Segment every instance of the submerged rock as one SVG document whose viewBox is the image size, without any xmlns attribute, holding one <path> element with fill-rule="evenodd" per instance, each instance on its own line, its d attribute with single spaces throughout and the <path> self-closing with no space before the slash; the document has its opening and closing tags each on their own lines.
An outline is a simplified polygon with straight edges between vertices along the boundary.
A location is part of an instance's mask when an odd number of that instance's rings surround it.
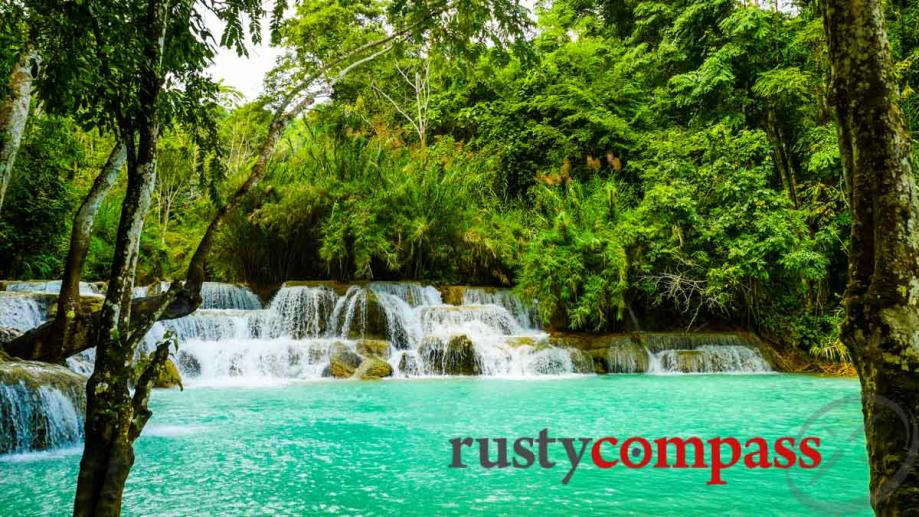
<svg viewBox="0 0 919 517">
<path fill-rule="evenodd" d="M 366 380 L 378 379 L 392 376 L 393 372 L 391 365 L 379 358 L 368 358 L 363 361 L 357 369 L 354 376 Z"/>
<path fill-rule="evenodd" d="M 456 375 L 479 375 L 483 372 L 473 342 L 465 335 L 457 335 L 450 338 L 446 343 L 441 339 L 434 337 L 427 338 L 419 348 L 419 354 L 430 372 L 437 374 Z"/>
<path fill-rule="evenodd" d="M 74 444 L 83 437 L 83 416 L 85 412 L 85 391 L 86 377 L 77 374 L 62 366 L 30 361 L 0 361 L 0 454 L 5 453 L 50 449 Z"/>
<path fill-rule="evenodd" d="M 391 356 L 391 345 L 389 341 L 368 339 L 360 339 L 356 345 L 356 351 L 363 356 L 374 356 L 387 359 Z"/>
</svg>

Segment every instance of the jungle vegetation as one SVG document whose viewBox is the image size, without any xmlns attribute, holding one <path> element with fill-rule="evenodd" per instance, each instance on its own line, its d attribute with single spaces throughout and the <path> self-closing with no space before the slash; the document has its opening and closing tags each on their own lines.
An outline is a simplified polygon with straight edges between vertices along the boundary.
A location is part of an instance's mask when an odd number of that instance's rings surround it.
<svg viewBox="0 0 919 517">
<path fill-rule="evenodd" d="M 909 354 L 908 329 L 919 325 L 911 282 L 916 281 L 914 142 L 908 135 L 919 123 L 916 86 L 919 4 L 909 1 L 744 2 L 733 0 L 559 0 L 538 4 L 532 13 L 513 1 L 308 0 L 266 12 L 260 1 L 133 0 L 76 2 L 4 0 L 0 5 L 0 73 L 10 78 L 0 113 L 0 277 L 107 280 L 106 304 L 98 315 L 79 316 L 74 297 L 63 296 L 56 322 L 13 343 L 14 355 L 53 360 L 94 343 L 100 347 L 88 408 L 87 441 L 77 498 L 77 514 L 115 514 L 133 457 L 131 445 L 149 416 L 144 380 L 156 373 L 157 360 L 139 377 L 140 388 L 129 398 L 126 359 L 152 321 L 194 311 L 204 279 L 272 285 L 291 279 L 403 279 L 512 286 L 538 302 L 543 318 L 555 329 L 602 331 L 666 324 L 682 328 L 737 324 L 798 350 L 841 361 L 852 357 L 870 393 L 910 393 L 916 353 Z M 207 66 L 219 44 L 242 52 L 260 36 L 262 23 L 271 24 L 272 43 L 284 50 L 260 98 L 248 101 L 209 78 Z M 904 437 L 868 432 L 873 472 L 882 473 L 884 458 Z M 880 473 L 873 480 L 876 509 L 909 508 L 910 489 L 886 493 Z M 130 287 L 161 279 L 184 279 L 159 298 L 131 302 Z M 222 33 L 213 33 L 202 17 L 208 10 L 222 22 Z M 883 376 L 891 356 L 904 374 Z"/>
</svg>

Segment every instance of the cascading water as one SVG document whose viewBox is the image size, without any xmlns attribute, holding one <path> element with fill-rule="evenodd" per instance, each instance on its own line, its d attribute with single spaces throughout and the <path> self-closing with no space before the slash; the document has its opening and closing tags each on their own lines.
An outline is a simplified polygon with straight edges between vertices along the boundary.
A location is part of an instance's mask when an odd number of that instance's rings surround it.
<svg viewBox="0 0 919 517">
<path fill-rule="evenodd" d="M 8 362 L 0 364 L 0 454 L 50 449 L 73 445 L 81 440 L 83 433 L 83 417 L 85 405 L 84 387 L 87 379 L 59 366 L 33 362 Z"/>
<path fill-rule="evenodd" d="M 609 373 L 700 373 L 769 371 L 769 367 L 755 347 L 734 335 L 688 335 L 646 334 L 639 344 L 626 335 L 613 339 L 598 358 L 578 349 L 552 346 L 547 334 L 538 329 L 533 308 L 506 290 L 465 288 L 462 305 L 444 304 L 438 289 L 415 283 L 376 282 L 346 287 L 325 283 L 283 286 L 265 309 L 240 310 L 240 287 L 212 284 L 213 305 L 224 303 L 230 307 L 203 309 L 187 317 L 157 324 L 146 339 L 148 350 L 170 329 L 182 343 L 177 363 L 182 373 L 190 383 L 242 383 L 315 378 L 329 374 L 329 366 L 336 353 L 354 357 L 355 365 L 363 357 L 378 356 L 389 363 L 395 376 L 407 377 L 457 374 L 520 377 L 594 372 L 593 361 L 603 360 Z M 366 339 L 384 343 L 385 353 L 360 351 Z"/>
<path fill-rule="evenodd" d="M 648 351 L 648 373 L 662 374 L 683 373 L 757 373 L 770 372 L 771 368 L 754 344 L 741 336 L 734 334 L 693 334 L 689 335 L 669 334 L 648 334 L 642 336 L 642 343 Z"/>
<path fill-rule="evenodd" d="M 480 291 L 458 306 L 444 304 L 438 289 L 415 283 L 375 282 L 348 287 L 343 293 L 330 284 L 283 286 L 265 309 L 244 311 L 204 309 L 182 319 L 158 323 L 146 340 L 149 348 L 169 329 L 183 342 L 177 361 L 181 372 L 191 383 L 258 382 L 267 379 L 293 379 L 316 378 L 328 373 L 331 359 L 338 349 L 357 355 L 366 340 L 384 340 L 389 349 L 378 354 L 389 362 L 396 376 L 410 376 L 467 373 L 508 376 L 575 373 L 591 371 L 576 351 L 552 347 L 547 342 L 547 335 L 533 326 L 530 309 L 505 292 Z M 459 357 L 468 363 L 465 370 L 444 358 Z M 467 350 L 453 350 L 457 338 L 465 339 Z M 238 299 L 226 295 L 221 303 L 238 307 Z M 212 292 L 230 292 L 215 287 Z"/>
<path fill-rule="evenodd" d="M 58 280 L 51 280 L 49 281 L 14 281 L 5 283 L 5 290 L 9 292 L 32 292 L 54 294 L 59 294 L 62 286 L 62 281 Z M 100 285 L 83 282 L 79 282 L 79 294 L 83 296 L 98 296 L 104 294 Z"/>
<path fill-rule="evenodd" d="M 538 315 L 536 304 L 526 302 L 509 289 L 497 288 L 488 288 L 466 287 L 463 292 L 463 305 L 494 305 L 502 307 L 512 314 L 518 321 L 520 325 L 526 328 L 540 328 Z"/>
<path fill-rule="evenodd" d="M 224 309 L 257 310 L 262 308 L 261 302 L 257 296 L 246 287 L 230 284 L 211 282 L 205 282 L 202 286 L 201 292 L 202 300 L 201 308 L 206 309 Z"/>
<path fill-rule="evenodd" d="M 0 292 L 0 327 L 10 328 L 19 331 L 25 331 L 37 327 L 45 320 L 48 307 L 48 300 L 42 297 L 33 296 L 26 293 L 14 293 Z"/>
</svg>

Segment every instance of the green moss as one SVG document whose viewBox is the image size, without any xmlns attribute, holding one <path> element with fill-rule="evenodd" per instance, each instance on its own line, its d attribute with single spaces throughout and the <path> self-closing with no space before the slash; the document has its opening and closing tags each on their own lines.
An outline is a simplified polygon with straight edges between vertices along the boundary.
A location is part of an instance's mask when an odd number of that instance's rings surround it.
<svg viewBox="0 0 919 517">
<path fill-rule="evenodd" d="M 392 376 L 393 370 L 389 363 L 378 358 L 368 358 L 363 361 L 357 369 L 354 376 L 364 380 L 370 380 L 383 378 Z"/>
<path fill-rule="evenodd" d="M 356 347 L 356 352 L 366 357 L 374 356 L 387 359 L 391 356 L 391 346 L 390 341 L 370 339 L 362 339 L 357 342 Z"/>
<path fill-rule="evenodd" d="M 182 387 L 182 382 L 181 375 L 175 363 L 171 360 L 167 360 L 154 385 L 157 388 L 167 388 Z"/>
</svg>

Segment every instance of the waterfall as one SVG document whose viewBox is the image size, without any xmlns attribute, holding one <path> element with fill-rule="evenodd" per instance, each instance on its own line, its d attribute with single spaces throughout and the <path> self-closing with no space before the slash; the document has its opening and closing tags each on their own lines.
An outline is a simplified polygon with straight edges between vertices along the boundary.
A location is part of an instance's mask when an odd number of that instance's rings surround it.
<svg viewBox="0 0 919 517">
<path fill-rule="evenodd" d="M 8 362 L 0 364 L 0 454 L 14 453 L 63 447 L 77 443 L 82 439 L 85 402 L 84 390 L 86 379 L 62 367 L 32 362 Z"/>
<path fill-rule="evenodd" d="M 163 330 L 171 330 L 180 341 L 184 341 L 192 339 L 207 341 L 214 341 L 228 339 L 250 339 L 250 321 L 255 311 L 246 311 L 231 309 L 205 309 L 197 311 L 190 315 L 181 318 L 159 322 Z"/>
<path fill-rule="evenodd" d="M 24 293 L 0 293 L 0 327 L 11 328 L 20 331 L 27 331 L 40 325 L 45 321 L 49 300 Z"/>
<path fill-rule="evenodd" d="M 466 287 L 463 292 L 463 305 L 496 305 L 504 308 L 516 318 L 521 326 L 527 328 L 536 328 L 540 327 L 536 304 L 525 302 L 510 289 L 498 288 L 486 288 Z"/>
<path fill-rule="evenodd" d="M 741 345 L 703 345 L 691 350 L 665 350 L 651 355 L 648 373 L 759 373 L 771 371 L 768 365 L 758 351 Z"/>
<path fill-rule="evenodd" d="M 59 294 L 62 286 L 62 281 L 58 280 L 51 280 L 49 281 L 14 281 L 5 283 L 5 290 L 9 292 L 32 292 L 54 294 Z M 98 296 L 104 294 L 103 288 L 98 284 L 93 284 L 86 282 L 79 282 L 79 294 L 83 296 Z"/>
<path fill-rule="evenodd" d="M 626 335 L 603 338 L 601 348 L 588 352 L 558 342 L 538 328 L 531 304 L 524 303 L 509 290 L 465 288 L 462 305 L 444 304 L 438 289 L 414 282 L 370 282 L 346 287 L 325 281 L 301 285 L 284 285 L 264 309 L 239 301 L 255 296 L 243 288 L 226 284 L 211 284 L 212 305 L 183 318 L 157 323 L 144 340 L 148 352 L 170 330 L 181 341 L 176 364 L 189 384 L 245 384 L 316 378 L 330 374 L 330 366 L 337 353 L 352 368 L 368 357 L 377 357 L 389 363 L 395 377 L 454 375 L 477 375 L 511 377 L 607 372 L 616 374 L 645 373 L 769 372 L 769 367 L 754 345 L 737 335 L 713 334 L 643 334 L 637 339 Z"/>
<path fill-rule="evenodd" d="M 326 287 L 298 286 L 294 287 L 283 287 L 272 300 L 266 312 L 255 317 L 253 323 L 257 336 L 270 338 L 287 337 L 297 339 L 321 336 L 325 331 L 330 317 L 338 298 L 334 291 Z"/>
<path fill-rule="evenodd" d="M 204 282 L 201 289 L 202 303 L 201 308 L 206 309 L 226 309 L 257 310 L 262 308 L 261 301 L 252 291 L 245 287 L 231 284 L 212 282 Z"/>
</svg>

